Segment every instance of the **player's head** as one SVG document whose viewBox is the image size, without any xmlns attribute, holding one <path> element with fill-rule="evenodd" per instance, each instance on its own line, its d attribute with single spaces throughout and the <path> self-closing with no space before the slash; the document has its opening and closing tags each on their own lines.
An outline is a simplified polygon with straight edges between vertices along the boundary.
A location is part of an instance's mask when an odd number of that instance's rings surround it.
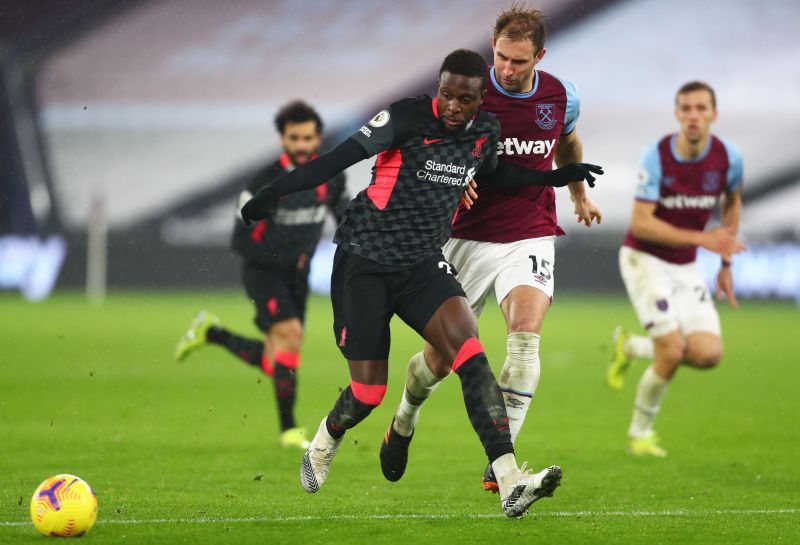
<svg viewBox="0 0 800 545">
<path fill-rule="evenodd" d="M 514 4 L 499 14 L 494 26 L 491 41 L 494 57 L 494 66 L 495 76 L 499 84 L 505 89 L 512 92 L 527 92 L 532 88 L 535 65 L 542 60 L 546 51 L 544 46 L 547 32 L 541 11 L 518 4 Z"/>
<path fill-rule="evenodd" d="M 321 136 L 323 125 L 321 118 L 315 110 L 303 101 L 294 101 L 282 107 L 276 115 L 275 120 L 275 126 L 281 136 L 281 145 L 294 165 L 301 165 L 309 161 L 318 150 L 321 142 Z"/>
<path fill-rule="evenodd" d="M 710 125 L 717 117 L 715 92 L 711 86 L 701 81 L 692 81 L 685 84 L 677 91 L 675 99 L 675 115 L 679 122 L 682 135 L 692 143 L 705 141 L 710 131 Z"/>
<path fill-rule="evenodd" d="M 438 103 L 438 117 L 447 132 L 462 132 L 481 104 L 486 93 L 486 84 L 488 67 L 485 58 L 479 53 L 464 49 L 459 49 L 451 53 L 444 59 L 439 72 Z"/>
</svg>

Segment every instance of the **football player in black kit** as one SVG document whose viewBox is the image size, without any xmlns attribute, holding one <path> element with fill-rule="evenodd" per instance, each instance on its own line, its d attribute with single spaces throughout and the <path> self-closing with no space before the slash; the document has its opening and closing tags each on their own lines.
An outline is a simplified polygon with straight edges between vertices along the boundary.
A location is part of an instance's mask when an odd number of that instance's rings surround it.
<svg viewBox="0 0 800 545">
<path fill-rule="evenodd" d="M 195 349 L 210 343 L 220 345 L 248 364 L 260 369 L 274 380 L 281 430 L 280 443 L 285 447 L 307 448 L 309 443 L 304 428 L 296 426 L 294 409 L 304 316 L 308 290 L 309 264 L 320 238 L 327 211 L 332 211 L 338 222 L 349 200 L 343 174 L 336 174 L 315 188 L 292 194 L 281 200 L 277 207 L 253 225 L 246 225 L 238 218 L 234 228 L 232 247 L 242 258 L 242 278 L 246 292 L 256 307 L 255 323 L 264 334 L 263 341 L 240 336 L 220 326 L 218 318 L 205 310 L 198 314 L 185 336 L 179 341 L 175 356 L 180 361 Z M 262 188 L 314 158 L 320 145 L 323 125 L 319 114 L 307 104 L 297 101 L 286 105 L 276 114 L 275 125 L 280 134 L 283 153 L 279 160 L 258 172 L 241 195 L 239 207 Z"/>
<path fill-rule="evenodd" d="M 497 475 L 503 511 L 509 516 L 521 516 L 536 499 L 551 495 L 561 478 L 561 469 L 554 465 L 535 474 L 518 469 L 510 437 L 504 401 L 477 335 L 476 321 L 452 268 L 439 250 L 447 239 L 456 205 L 473 178 L 480 184 L 495 183 L 507 187 L 536 184 L 561 186 L 578 179 L 594 180 L 590 172 L 603 173 L 598 166 L 574 163 L 553 172 L 537 172 L 497 161 L 498 121 L 479 109 L 485 94 L 487 65 L 481 54 L 459 49 L 446 57 L 440 69 L 437 98 L 423 96 L 397 101 L 376 116 L 336 149 L 296 170 L 261 191 L 241 209 L 245 221 L 259 220 L 276 205 L 278 196 L 312 187 L 360 160 L 377 154 L 371 183 L 350 202 L 333 240 L 338 244 L 330 284 L 336 341 L 349 366 L 351 381 L 321 424 L 301 462 L 301 484 L 307 492 L 316 492 L 322 486 L 346 430 L 360 423 L 382 400 L 386 392 L 389 348 L 389 321 L 395 314 L 445 355 L 459 377 L 468 416 Z"/>
</svg>

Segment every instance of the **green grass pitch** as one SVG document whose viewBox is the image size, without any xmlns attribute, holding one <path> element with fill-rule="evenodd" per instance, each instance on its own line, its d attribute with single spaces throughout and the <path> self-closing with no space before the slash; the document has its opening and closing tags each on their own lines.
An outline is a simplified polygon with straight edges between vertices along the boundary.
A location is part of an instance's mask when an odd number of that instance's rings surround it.
<svg viewBox="0 0 800 545">
<path fill-rule="evenodd" d="M 199 308 L 214 310 L 230 328 L 255 335 L 249 304 L 239 292 L 177 294 L 137 293 L 114 295 L 100 308 L 89 306 L 80 295 L 60 294 L 40 304 L 28 304 L 11 294 L 0 296 L 0 543 L 43 543 L 28 519 L 30 497 L 38 482 L 55 473 L 71 472 L 87 480 L 97 492 L 100 507 L 98 523 L 82 541 L 92 543 L 278 543 L 437 543 L 644 543 L 800 543 L 800 395 L 800 311 L 792 304 L 744 301 L 739 311 L 721 308 L 726 354 L 720 368 L 710 372 L 681 370 L 666 397 L 657 427 L 670 454 L 666 460 L 632 459 L 623 452 L 635 385 L 644 365 L 635 366 L 622 393 L 607 391 L 603 381 L 611 328 L 618 323 L 635 327 L 634 313 L 623 298 L 559 297 L 550 312 L 542 336 L 542 379 L 517 447 L 518 459 L 537 469 L 557 462 L 566 475 L 554 498 L 538 502 L 524 520 L 502 518 L 498 498 L 479 489 L 486 460 L 466 416 L 457 379 L 451 376 L 423 410 L 406 477 L 397 483 L 386 482 L 379 471 L 378 445 L 401 393 L 406 360 L 421 347 L 417 335 L 395 319 L 389 389 L 386 400 L 362 425 L 349 432 L 322 491 L 307 495 L 299 485 L 300 451 L 280 449 L 271 381 L 217 347 L 204 348 L 179 365 L 172 360 L 173 346 Z M 333 341 L 329 300 L 316 296 L 310 300 L 297 410 L 299 421 L 312 431 L 348 381 L 347 369 Z M 481 336 L 496 372 L 503 363 L 505 331 L 499 312 L 492 306 L 480 322 Z"/>
</svg>

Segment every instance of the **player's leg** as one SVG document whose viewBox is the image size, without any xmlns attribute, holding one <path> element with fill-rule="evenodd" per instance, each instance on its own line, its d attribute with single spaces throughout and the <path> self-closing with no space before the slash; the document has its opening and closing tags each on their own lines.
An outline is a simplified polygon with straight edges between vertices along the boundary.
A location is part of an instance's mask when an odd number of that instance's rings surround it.
<svg viewBox="0 0 800 545">
<path fill-rule="evenodd" d="M 334 332 L 337 345 L 348 362 L 351 378 L 350 385 L 341 392 L 332 409 L 322 421 L 304 456 L 300 473 L 302 487 L 309 492 L 316 492 L 326 480 L 330 466 L 346 431 L 364 420 L 382 400 L 386 391 L 390 337 L 389 325 L 392 315 L 390 294 L 380 265 L 338 249 L 335 254 L 331 285 L 331 295 L 334 317 Z"/>
<path fill-rule="evenodd" d="M 699 331 L 687 334 L 685 339 L 685 347 L 683 363 L 697 369 L 713 369 L 719 364 L 722 358 L 723 351 L 721 338 L 717 335 L 709 332 Z"/>
<path fill-rule="evenodd" d="M 275 390 L 281 429 L 281 445 L 285 447 L 296 446 L 304 449 L 308 447 L 305 429 L 297 426 L 294 414 L 294 407 L 296 402 L 297 382 L 297 372 L 301 363 L 300 354 L 303 332 L 301 318 L 290 318 L 275 323 L 271 326 L 266 334 L 267 343 L 272 349 L 271 354 L 265 354 L 264 361 L 268 363 Z"/>
<path fill-rule="evenodd" d="M 471 423 L 498 478 L 504 510 L 510 516 L 520 516 L 535 500 L 551 495 L 560 482 L 561 468 L 552 467 L 534 475 L 524 474 L 518 469 L 508 429 L 508 420 L 502 396 L 483 348 L 477 338 L 477 323 L 467 301 L 447 262 L 442 259 L 423 263 L 419 266 L 415 275 L 397 306 L 397 315 L 418 332 L 447 359 L 452 362 L 451 367 L 460 379 L 465 406 Z"/>
<path fill-rule="evenodd" d="M 423 351 L 412 356 L 407 365 L 405 387 L 399 404 L 381 446 L 380 457 L 383 474 L 390 481 L 399 480 L 404 473 L 408 458 L 408 448 L 419 418 L 420 409 L 443 379 L 450 374 L 452 363 L 429 343 L 425 342 Z M 476 316 L 480 315 L 487 295 L 493 286 L 497 268 L 483 266 L 481 262 L 478 242 L 451 238 L 445 245 L 442 251 L 446 261 L 451 265 Z"/>
<path fill-rule="evenodd" d="M 653 341 L 653 361 L 643 374 L 637 387 L 632 419 L 628 432 L 628 449 L 631 454 L 663 457 L 667 453 L 660 446 L 653 425 L 669 384 L 677 369 L 683 354 L 683 341 L 677 316 L 677 301 L 674 294 L 676 287 L 672 266 L 646 253 L 623 247 L 620 251 L 620 270 L 627 291 L 641 324 L 649 333 Z"/>
<path fill-rule="evenodd" d="M 397 408 L 392 426 L 397 433 L 404 437 L 410 437 L 418 421 L 420 409 L 425 401 L 437 387 L 441 380 L 449 375 L 452 361 L 449 361 L 433 347 L 429 343 L 425 343 L 423 351 L 412 356 L 407 366 L 406 383 L 400 405 Z M 476 316 L 480 316 L 485 303 L 486 297 L 493 285 L 496 274 L 495 263 L 483 263 L 480 251 L 482 243 L 474 241 L 458 239 L 449 239 L 442 250 L 446 262 L 450 264 Z"/>
<path fill-rule="evenodd" d="M 695 264 L 679 266 L 677 275 L 680 286 L 678 294 L 680 304 L 678 310 L 678 317 L 684 338 L 685 346 L 682 363 L 688 366 L 700 369 L 710 369 L 716 367 L 721 360 L 723 350 L 719 317 L 714 302 L 700 273 Z"/>
</svg>

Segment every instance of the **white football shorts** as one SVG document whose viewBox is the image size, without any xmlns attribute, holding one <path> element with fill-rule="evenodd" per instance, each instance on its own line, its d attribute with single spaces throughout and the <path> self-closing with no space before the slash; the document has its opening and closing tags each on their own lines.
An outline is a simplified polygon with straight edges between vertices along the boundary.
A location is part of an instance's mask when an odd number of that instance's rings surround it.
<svg viewBox="0 0 800 545">
<path fill-rule="evenodd" d="M 486 298 L 493 288 L 499 305 L 512 289 L 521 285 L 531 286 L 540 290 L 552 300 L 554 289 L 555 250 L 555 235 L 507 243 L 494 243 L 450 238 L 443 248 L 444 257 L 456 268 L 457 277 L 465 292 L 475 315 L 480 316 L 484 307 Z"/>
<path fill-rule="evenodd" d="M 647 253 L 624 246 L 619 251 L 619 264 L 622 278 L 629 296 L 642 326 L 646 329 L 651 337 L 659 337 L 679 329 L 683 335 L 701 331 L 720 335 L 720 326 L 719 317 L 710 293 L 695 263 L 683 264 L 670 263 Z"/>
</svg>

